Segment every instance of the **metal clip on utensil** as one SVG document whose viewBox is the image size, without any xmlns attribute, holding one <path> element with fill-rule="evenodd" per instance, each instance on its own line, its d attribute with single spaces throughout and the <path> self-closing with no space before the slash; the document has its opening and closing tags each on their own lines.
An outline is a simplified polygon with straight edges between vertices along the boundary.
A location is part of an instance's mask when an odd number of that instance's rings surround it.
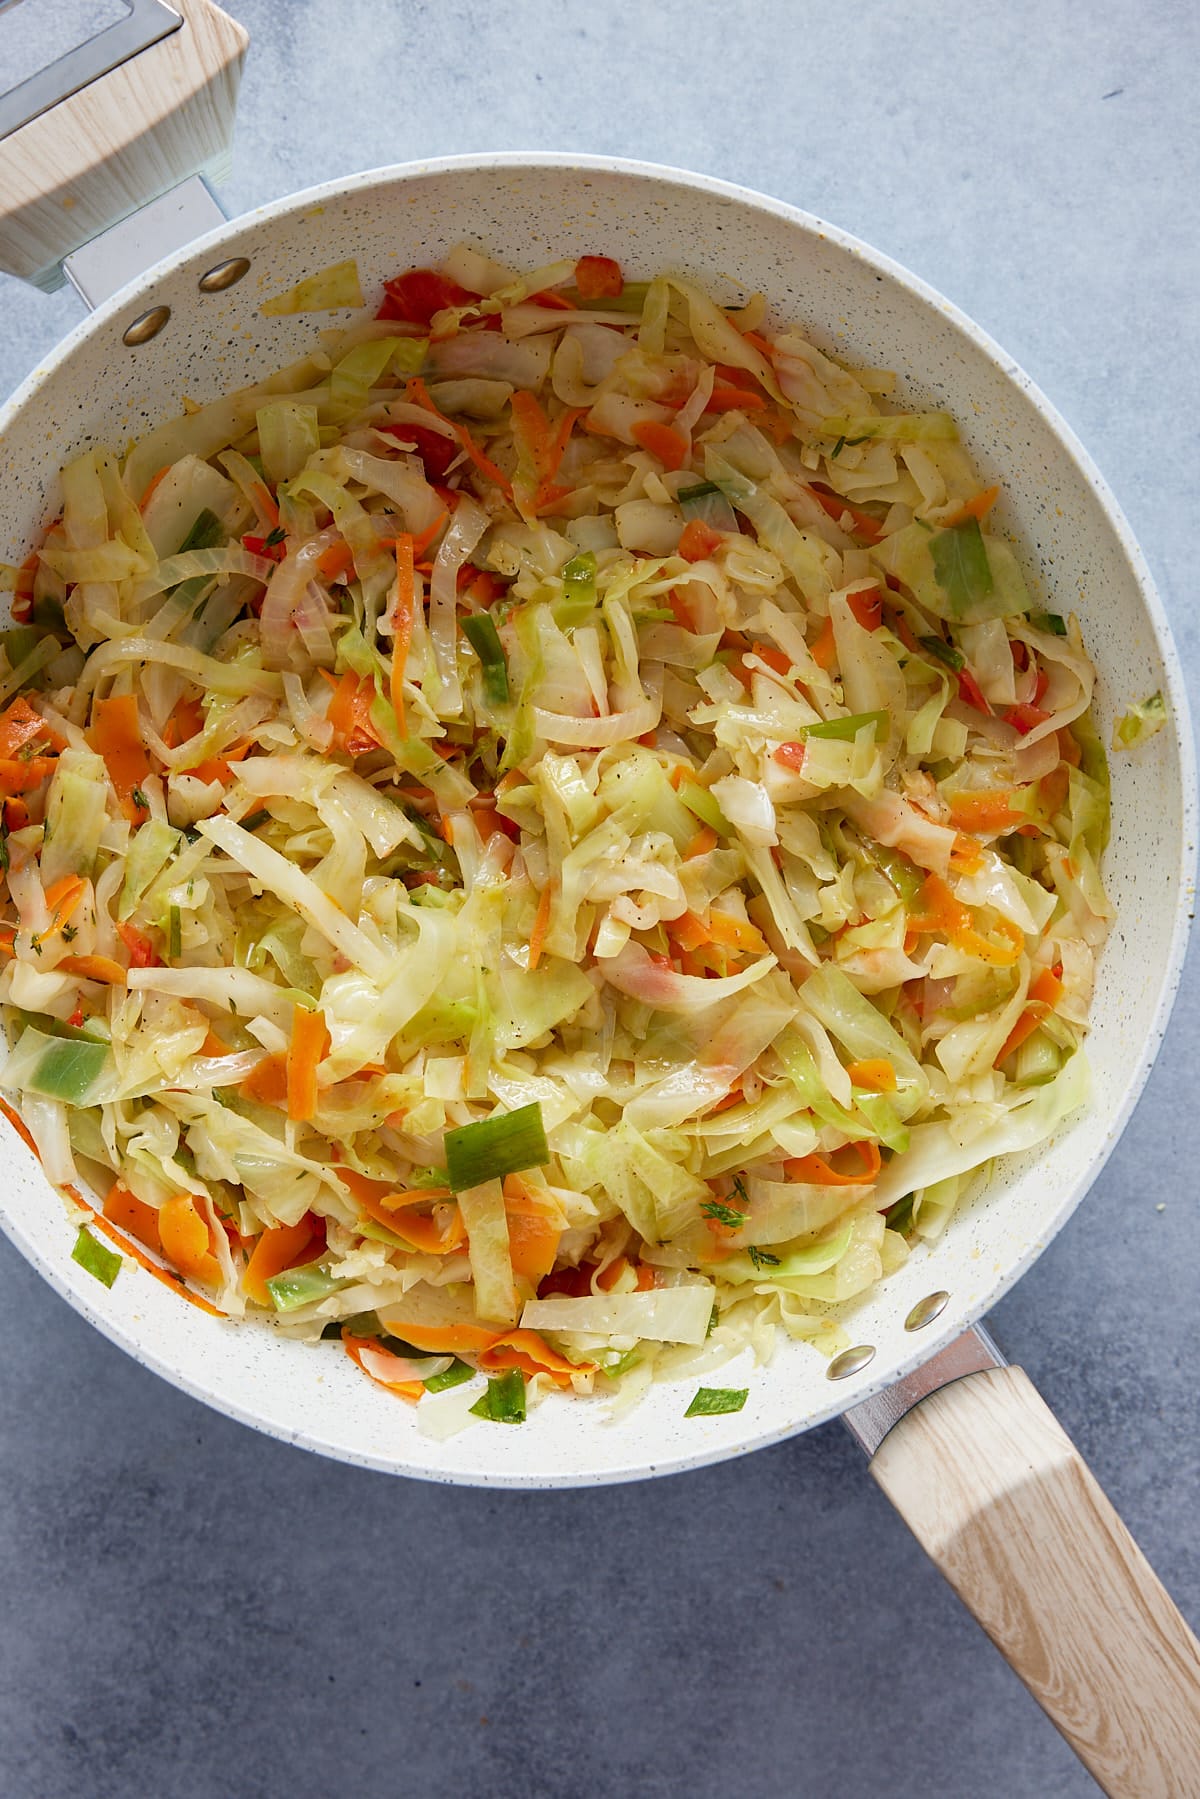
<svg viewBox="0 0 1200 1799">
<path fill-rule="evenodd" d="M 243 28 L 207 0 L 122 0 L 128 14 L 0 94 L 0 270 L 50 291 L 69 278 L 89 306 L 97 305 L 144 268 L 223 222 L 225 216 L 203 179 L 227 175 L 238 85 L 248 37 Z"/>
</svg>

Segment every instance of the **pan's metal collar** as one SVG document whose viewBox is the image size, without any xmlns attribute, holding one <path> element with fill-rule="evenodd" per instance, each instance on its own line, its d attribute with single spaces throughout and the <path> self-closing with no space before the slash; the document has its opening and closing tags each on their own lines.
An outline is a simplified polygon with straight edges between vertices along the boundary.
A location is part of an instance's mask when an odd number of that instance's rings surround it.
<svg viewBox="0 0 1200 1799">
<path fill-rule="evenodd" d="M 977 1324 L 965 1332 L 940 1352 L 904 1378 L 869 1398 L 847 1409 L 843 1416 L 845 1423 L 868 1457 L 872 1457 L 890 1429 L 922 1400 L 957 1378 L 1007 1365 L 1005 1359 L 985 1329 Z"/>
</svg>

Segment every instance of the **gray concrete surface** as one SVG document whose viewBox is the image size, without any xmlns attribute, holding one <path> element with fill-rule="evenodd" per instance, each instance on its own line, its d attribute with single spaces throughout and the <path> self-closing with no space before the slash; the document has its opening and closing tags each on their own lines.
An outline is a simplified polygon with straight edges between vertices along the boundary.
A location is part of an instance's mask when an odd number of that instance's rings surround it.
<svg viewBox="0 0 1200 1799">
<path fill-rule="evenodd" d="M 449 1799 L 793 1798 L 1076 1799 L 1097 1790 L 876 1494 L 840 1426 L 701 1474 L 592 1494 L 504 1495 L 435 1489 L 320 1462 L 217 1417 L 134 1365 L 71 1313 L 0 1239 L 0 1792 L 8 1799 L 310 1799 L 366 1793 Z M 252 33 L 230 207 L 378 163 L 467 149 L 565 148 L 636 155 L 724 175 L 810 208 L 886 249 L 965 307 L 1027 367 L 1094 451 L 1147 550 L 1193 677 L 1200 669 L 1195 583 L 1197 428 L 1197 12 L 1186 4 L 1015 0 L 991 9 L 863 0 L 853 8 L 764 0 L 754 8 L 697 0 L 626 4 L 231 0 Z M 1199 1619 L 1195 1147 L 1200 980 L 1195 956 L 1159 1067 L 1120 1148 L 1074 1221 L 991 1318 L 995 1333 L 1042 1387 L 1192 1621 Z M 77 318 L 77 303 L 0 283 L 0 394 Z"/>
</svg>

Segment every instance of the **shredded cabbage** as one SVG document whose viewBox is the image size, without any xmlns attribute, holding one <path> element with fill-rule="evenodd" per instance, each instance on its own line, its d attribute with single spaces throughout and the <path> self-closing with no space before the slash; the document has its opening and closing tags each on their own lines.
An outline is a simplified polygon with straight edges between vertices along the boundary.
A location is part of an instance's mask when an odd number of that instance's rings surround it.
<svg viewBox="0 0 1200 1799">
<path fill-rule="evenodd" d="M 304 360 L 148 433 L 122 460 L 94 445 L 62 471 L 61 514 L 25 566 L 2 570 L 17 615 L 0 665 L 3 1088 L 18 1100 L 53 1181 L 91 1183 L 112 1229 L 137 1239 L 216 1306 L 315 1342 L 338 1337 L 366 1376 L 411 1399 L 430 1392 L 435 1436 L 498 1413 L 471 1374 L 631 1403 L 651 1376 L 701 1372 L 747 1346 L 765 1360 L 776 1328 L 832 1354 L 847 1341 L 833 1314 L 939 1235 L 989 1162 L 1041 1144 L 1087 1096 L 1083 1041 L 1097 955 L 1112 916 L 1098 873 L 1109 824 L 1105 752 L 1089 710 L 1094 676 L 1075 619 L 1034 612 L 1018 550 L 999 533 L 949 417 L 882 402 L 890 383 L 842 369 L 793 330 L 763 335 L 761 300 L 736 316 L 674 275 L 632 286 L 602 257 L 516 274 L 461 246 L 440 270 L 412 270 L 388 283 L 380 317 L 329 333 Z M 315 275 L 262 308 L 280 313 L 361 303 L 353 263 Z M 1162 724 L 1157 695 L 1116 728 L 1125 748 Z"/>
</svg>

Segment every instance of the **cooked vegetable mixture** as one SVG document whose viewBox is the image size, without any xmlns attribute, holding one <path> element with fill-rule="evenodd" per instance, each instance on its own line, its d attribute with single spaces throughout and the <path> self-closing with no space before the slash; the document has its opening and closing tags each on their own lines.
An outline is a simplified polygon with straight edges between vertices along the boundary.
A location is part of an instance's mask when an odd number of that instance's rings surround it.
<svg viewBox="0 0 1200 1799">
<path fill-rule="evenodd" d="M 846 1343 L 837 1312 L 941 1232 L 971 1177 L 998 1155 L 1038 1145 L 1087 1094 L 1081 1039 L 1110 909 L 1097 871 L 1108 828 L 1106 757 L 1089 713 L 1094 676 L 1075 619 L 1041 611 L 948 414 L 902 409 L 892 373 L 843 366 L 794 328 L 769 326 L 760 296 L 732 309 L 675 274 L 634 283 L 605 255 L 516 274 L 466 247 L 388 282 L 377 315 L 326 333 L 300 363 L 152 430 L 123 455 L 91 447 L 62 471 L 60 514 L 26 563 L 3 574 L 14 601 L 0 681 L 5 1089 L 17 1102 L 52 1182 L 102 1194 L 75 1254 L 108 1285 L 119 1272 L 98 1232 L 203 1305 L 345 1351 L 440 1435 L 477 1417 L 513 1423 L 552 1386 L 631 1402 L 655 1373 L 703 1372 L 746 1344 L 768 1356 L 777 1327 L 832 1352 Z M 360 297 L 354 265 L 339 265 L 263 310 L 317 310 Z M 745 1390 L 700 1389 L 689 1415 L 736 1410 Z"/>
</svg>

